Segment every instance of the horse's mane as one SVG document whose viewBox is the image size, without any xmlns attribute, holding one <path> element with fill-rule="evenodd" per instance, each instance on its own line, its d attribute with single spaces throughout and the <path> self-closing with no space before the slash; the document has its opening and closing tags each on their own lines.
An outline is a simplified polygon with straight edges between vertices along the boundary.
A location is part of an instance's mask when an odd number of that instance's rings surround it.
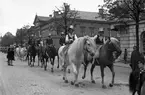
<svg viewBox="0 0 145 95">
<path fill-rule="evenodd" d="M 82 53 L 83 53 L 85 41 L 90 38 L 88 37 L 90 36 L 83 36 L 85 37 L 80 37 L 73 42 L 70 47 L 72 47 L 73 51 L 74 53 L 75 51 L 76 57 L 76 58 L 80 58 Z"/>
</svg>

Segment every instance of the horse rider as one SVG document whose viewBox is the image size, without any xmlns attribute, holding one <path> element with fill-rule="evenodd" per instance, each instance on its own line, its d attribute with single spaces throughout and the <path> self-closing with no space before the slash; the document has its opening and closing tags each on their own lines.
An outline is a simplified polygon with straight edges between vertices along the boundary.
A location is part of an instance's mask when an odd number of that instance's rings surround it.
<svg viewBox="0 0 145 95">
<path fill-rule="evenodd" d="M 48 39 L 46 39 L 46 45 L 49 46 L 53 46 L 53 41 L 50 33 L 48 36 Z"/>
<path fill-rule="evenodd" d="M 72 25 L 71 25 L 68 30 L 68 34 L 66 35 L 65 40 L 66 45 L 63 50 L 64 51 L 66 52 L 70 45 L 71 44 L 75 41 L 73 40 L 76 40 L 78 38 L 74 32 L 74 29 Z"/>
<path fill-rule="evenodd" d="M 101 28 L 100 28 L 98 33 L 99 34 L 94 37 L 96 38 L 95 41 L 96 45 L 100 48 L 98 48 L 99 50 L 101 47 L 105 42 L 104 32 L 103 34 L 104 30 Z M 95 58 L 99 58 L 99 52 L 96 52 L 95 57 Z"/>
<path fill-rule="evenodd" d="M 37 46 L 39 46 L 41 41 L 41 39 L 40 37 L 37 41 Z"/>
<path fill-rule="evenodd" d="M 61 46 L 65 45 L 65 36 L 64 32 L 61 32 L 61 36 L 59 42 L 59 43 Z"/>
</svg>

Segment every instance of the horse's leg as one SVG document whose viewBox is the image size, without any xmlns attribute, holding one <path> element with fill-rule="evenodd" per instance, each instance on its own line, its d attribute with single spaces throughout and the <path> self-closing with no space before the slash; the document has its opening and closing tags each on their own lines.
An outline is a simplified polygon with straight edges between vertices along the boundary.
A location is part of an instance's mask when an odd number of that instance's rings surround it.
<svg viewBox="0 0 145 95">
<path fill-rule="evenodd" d="M 58 64 L 57 68 L 59 68 L 59 56 L 57 56 Z"/>
<path fill-rule="evenodd" d="M 35 56 L 37 55 L 34 55 L 33 58 L 33 65 L 34 67 L 35 60 Z"/>
<path fill-rule="evenodd" d="M 66 75 L 67 65 L 68 67 L 67 63 L 64 62 L 63 69 L 63 79 L 65 83 L 69 83 L 68 82 Z"/>
<path fill-rule="evenodd" d="M 44 61 L 44 70 L 46 71 L 47 70 L 47 66 L 48 58 L 45 58 Z"/>
<path fill-rule="evenodd" d="M 76 65 L 72 63 L 74 75 L 75 77 L 74 82 L 71 82 L 72 86 L 74 83 L 76 87 L 79 87 L 78 78 L 79 71 L 80 67 L 81 64 L 77 64 L 77 67 Z"/>
<path fill-rule="evenodd" d="M 42 55 L 41 60 L 41 68 L 43 68 L 44 62 L 44 57 Z"/>
<path fill-rule="evenodd" d="M 32 63 L 31 65 L 32 59 L 32 55 L 30 55 L 30 65 L 32 68 Z"/>
<path fill-rule="evenodd" d="M 51 61 L 52 65 L 51 72 L 54 72 L 53 67 L 54 69 L 54 63 L 55 57 L 53 57 Z"/>
<path fill-rule="evenodd" d="M 88 64 L 88 62 L 86 62 L 82 65 L 84 65 L 84 73 L 82 77 L 83 80 L 86 76 L 86 72 Z"/>
<path fill-rule="evenodd" d="M 95 81 L 93 77 L 93 72 L 96 65 L 93 63 L 91 67 L 91 71 L 90 69 L 91 75 L 91 82 L 94 83 L 95 83 Z"/>
<path fill-rule="evenodd" d="M 104 66 L 100 65 L 101 72 L 102 82 L 102 88 L 107 88 L 105 84 L 104 83 Z"/>
<path fill-rule="evenodd" d="M 110 84 L 108 85 L 111 87 L 113 87 L 114 83 L 115 74 L 114 69 L 113 63 L 112 65 L 110 65 L 108 66 L 112 73 L 112 80 Z"/>
<path fill-rule="evenodd" d="M 38 54 L 37 58 L 38 56 L 38 65 L 39 67 L 39 63 L 40 57 L 39 59 L 40 55 Z"/>
</svg>

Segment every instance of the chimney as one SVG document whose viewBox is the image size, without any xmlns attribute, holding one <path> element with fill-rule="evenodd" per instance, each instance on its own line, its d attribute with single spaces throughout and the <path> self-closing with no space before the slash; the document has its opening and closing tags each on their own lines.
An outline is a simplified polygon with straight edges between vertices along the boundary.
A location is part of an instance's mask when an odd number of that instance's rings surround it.
<svg viewBox="0 0 145 95">
<path fill-rule="evenodd" d="M 58 16 L 59 15 L 58 11 L 54 11 L 53 15 L 54 13 L 54 16 Z"/>
<path fill-rule="evenodd" d="M 100 8 L 99 10 L 99 14 L 102 15 L 103 15 L 104 9 Z"/>
<path fill-rule="evenodd" d="M 52 15 L 49 15 L 49 17 L 52 17 Z"/>
<path fill-rule="evenodd" d="M 70 11 L 70 5 L 69 5 L 66 3 L 64 3 L 64 8 L 65 6 L 66 11 Z"/>
</svg>

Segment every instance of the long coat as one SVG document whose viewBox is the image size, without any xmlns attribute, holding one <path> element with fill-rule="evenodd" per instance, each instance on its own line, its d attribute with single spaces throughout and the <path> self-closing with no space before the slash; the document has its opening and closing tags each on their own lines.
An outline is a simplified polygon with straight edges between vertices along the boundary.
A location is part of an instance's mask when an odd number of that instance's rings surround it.
<svg viewBox="0 0 145 95">
<path fill-rule="evenodd" d="M 133 71 L 137 69 L 139 69 L 138 64 L 139 61 L 142 61 L 142 58 L 140 52 L 136 50 L 134 50 L 131 54 L 131 67 Z"/>
<path fill-rule="evenodd" d="M 7 54 L 8 61 L 9 60 L 14 60 L 14 50 L 13 50 L 9 48 Z"/>
</svg>

